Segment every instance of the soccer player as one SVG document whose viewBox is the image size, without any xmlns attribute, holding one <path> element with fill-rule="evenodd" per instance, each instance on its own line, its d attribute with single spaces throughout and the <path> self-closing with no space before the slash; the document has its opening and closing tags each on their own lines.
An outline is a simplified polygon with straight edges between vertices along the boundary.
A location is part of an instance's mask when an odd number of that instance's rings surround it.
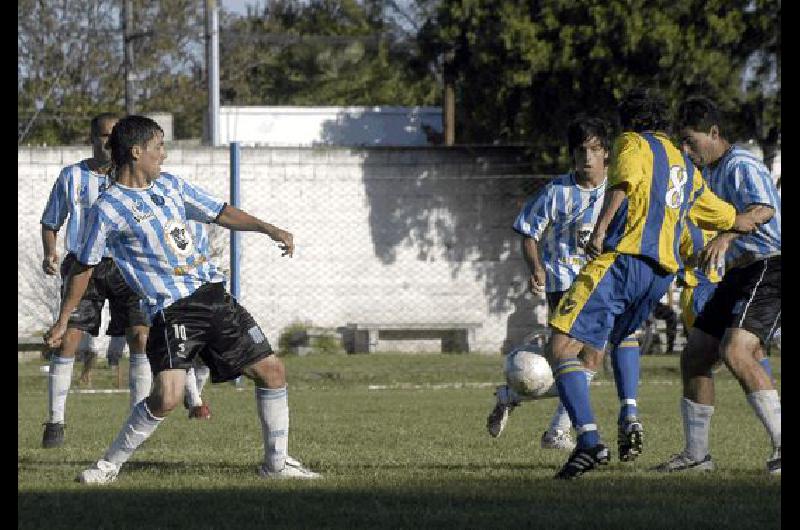
<svg viewBox="0 0 800 530">
<path fill-rule="evenodd" d="M 114 127 L 109 142 L 117 172 L 116 183 L 102 194 L 91 209 L 86 228 L 86 238 L 72 270 L 58 320 L 45 336 L 51 345 L 57 345 L 63 337 L 69 315 L 85 290 L 88 279 L 108 245 L 126 280 L 142 297 L 145 312 L 152 324 L 146 349 L 155 380 L 151 394 L 135 406 L 119 433 L 101 459 L 78 475 L 83 483 L 104 484 L 115 481 L 121 467 L 183 398 L 186 372 L 198 354 L 211 369 L 212 382 L 222 382 L 244 374 L 255 381 L 255 395 L 264 444 L 264 461 L 259 470 L 264 478 L 316 478 L 320 476 L 287 455 L 289 414 L 284 364 L 273 352 L 263 332 L 248 311 L 227 293 L 223 285 L 224 277 L 214 264 L 197 251 L 192 235 L 186 228 L 187 220 L 218 224 L 229 229 L 260 232 L 278 242 L 284 256 L 292 256 L 294 246 L 291 234 L 214 198 L 186 181 L 159 170 L 166 156 L 162 129 L 151 119 L 133 115 L 121 119 Z"/>
<path fill-rule="evenodd" d="M 538 295 L 545 293 L 550 315 L 587 260 L 583 247 L 592 231 L 603 201 L 610 144 L 610 132 L 608 124 L 599 118 L 578 117 L 568 127 L 568 146 L 573 162 L 573 170 L 550 181 L 539 194 L 524 205 L 514 224 L 514 229 L 522 235 L 522 250 L 531 273 L 529 284 L 531 292 Z M 570 435 L 571 422 L 564 406 L 559 402 L 548 429 L 543 433 L 540 443 L 542 448 L 574 450 L 575 444 Z M 496 388 L 496 405 L 487 418 L 487 431 L 495 438 L 502 433 L 510 412 L 525 399 L 506 385 Z M 634 364 L 638 373 L 639 350 L 635 337 L 629 337 L 613 355 L 615 372 L 619 375 L 617 381 L 623 381 L 622 371 L 628 372 Z M 581 353 L 587 380 L 591 382 L 604 353 L 586 345 Z M 635 383 L 631 393 L 620 391 L 622 403 L 621 422 L 628 417 L 635 418 Z M 625 446 L 626 454 L 636 449 Z M 630 378 L 638 382 L 638 375 Z"/>
<path fill-rule="evenodd" d="M 738 216 L 732 206 L 722 201 L 707 189 L 700 174 L 667 137 L 667 106 L 659 96 L 648 90 L 634 89 L 624 97 L 618 109 L 623 133 L 614 141 L 604 202 L 586 248 L 590 261 L 581 271 L 559 303 L 549 322 L 553 331 L 552 346 L 556 364 L 554 374 L 560 396 L 578 433 L 577 446 L 555 478 L 573 479 L 609 461 L 608 449 L 601 441 L 590 402 L 587 381 L 577 355 L 586 343 L 597 349 L 616 345 L 636 330 L 667 290 L 681 264 L 678 248 L 679 234 L 687 212 L 704 228 L 726 230 L 733 227 L 742 231 L 754 228 L 754 222 L 748 215 Z"/>
<path fill-rule="evenodd" d="M 145 351 L 148 330 L 143 313 L 139 309 L 139 298 L 126 283 L 107 251 L 103 249 L 98 265 L 89 279 L 87 288 L 67 323 L 67 329 L 58 354 L 52 358 L 48 381 L 48 394 L 49 416 L 44 429 L 42 444 L 46 449 L 63 445 L 66 401 L 71 384 L 74 359 L 84 332 L 97 337 L 101 320 L 101 311 L 105 300 L 109 300 L 111 319 L 107 333 L 111 335 L 122 335 L 126 333 L 130 350 L 130 378 L 131 406 L 149 394 L 151 381 L 151 374 Z M 67 275 L 81 248 L 81 243 L 90 208 L 100 194 L 111 185 L 109 174 L 111 163 L 107 140 L 118 117 L 104 112 L 91 120 L 92 157 L 62 169 L 53 187 L 41 220 L 41 231 L 44 250 L 43 269 L 46 275 L 55 275 L 58 270 L 59 255 L 56 245 L 59 230 L 66 221 L 66 255 L 60 267 L 62 282 L 62 300 L 65 294 Z"/>
<path fill-rule="evenodd" d="M 685 438 L 685 449 L 655 468 L 663 472 L 711 470 L 714 466 L 709 451 L 710 420 L 714 410 L 714 391 L 711 368 L 720 358 L 735 376 L 771 439 L 773 451 L 766 464 L 769 473 L 781 474 L 781 405 L 779 396 L 770 377 L 759 362 L 761 348 L 766 348 L 780 323 L 781 305 L 781 253 L 780 198 L 769 172 L 762 162 L 745 150 L 730 144 L 725 137 L 718 109 L 714 103 L 705 97 L 692 97 L 679 106 L 677 123 L 684 150 L 696 165 L 703 167 L 703 175 L 710 188 L 720 197 L 734 205 L 737 211 L 750 215 L 756 220 L 756 230 L 746 234 L 723 232 L 707 244 L 700 256 L 700 264 L 707 272 L 724 264 L 726 274 L 698 316 L 690 332 L 687 347 L 681 358 L 683 389 L 681 408 Z"/>
</svg>

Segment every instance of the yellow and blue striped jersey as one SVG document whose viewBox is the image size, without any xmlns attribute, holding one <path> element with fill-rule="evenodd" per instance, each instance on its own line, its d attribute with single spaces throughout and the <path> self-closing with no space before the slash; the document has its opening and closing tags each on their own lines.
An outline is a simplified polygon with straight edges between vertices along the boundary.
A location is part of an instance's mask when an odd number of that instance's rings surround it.
<svg viewBox="0 0 800 530">
<path fill-rule="evenodd" d="M 675 274 L 682 266 L 679 250 L 680 235 L 687 215 L 704 229 L 726 230 L 733 226 L 736 214 L 733 206 L 719 199 L 705 184 L 700 171 L 696 170 L 687 157 L 681 153 L 663 133 L 641 133 L 625 132 L 614 141 L 608 175 L 608 189 L 619 187 L 624 190 L 626 197 L 609 225 L 604 243 L 604 250 L 646 257 L 656 262 L 667 272 Z"/>
<path fill-rule="evenodd" d="M 679 246 L 680 256 L 685 261 L 700 253 L 703 249 L 716 235 L 715 231 L 701 229 L 687 218 L 682 232 Z M 706 282 L 717 283 L 722 280 L 719 271 L 715 269 L 709 276 L 702 269 L 695 267 L 689 267 L 684 269 L 679 270 L 677 274 L 677 280 L 679 285 L 684 286 L 696 287 L 699 282 Z"/>
</svg>

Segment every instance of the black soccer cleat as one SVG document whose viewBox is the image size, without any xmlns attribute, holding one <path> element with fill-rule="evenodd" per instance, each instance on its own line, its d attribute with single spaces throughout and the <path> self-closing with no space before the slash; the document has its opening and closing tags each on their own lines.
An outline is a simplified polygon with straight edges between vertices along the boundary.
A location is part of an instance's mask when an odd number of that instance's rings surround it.
<svg viewBox="0 0 800 530">
<path fill-rule="evenodd" d="M 608 450 L 604 444 L 600 443 L 590 448 L 582 448 L 578 447 L 573 451 L 565 465 L 561 469 L 553 478 L 569 480 L 576 479 L 586 472 L 593 470 L 600 465 L 607 465 L 610 459 Z"/>
<path fill-rule="evenodd" d="M 633 417 L 626 420 L 619 425 L 618 434 L 618 447 L 619 459 L 624 462 L 629 462 L 634 460 L 642 453 L 643 445 L 643 427 L 641 422 L 637 417 Z"/>
<path fill-rule="evenodd" d="M 45 423 L 45 428 L 43 433 L 42 444 L 42 448 L 54 448 L 62 446 L 64 442 L 64 424 L 60 423 Z"/>
</svg>

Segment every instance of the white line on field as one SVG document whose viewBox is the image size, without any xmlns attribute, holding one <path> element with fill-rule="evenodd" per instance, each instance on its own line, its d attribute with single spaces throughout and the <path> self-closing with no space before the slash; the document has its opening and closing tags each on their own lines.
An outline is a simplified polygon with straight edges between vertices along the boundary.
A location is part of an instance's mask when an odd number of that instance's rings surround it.
<svg viewBox="0 0 800 530">
<path fill-rule="evenodd" d="M 115 394 L 128 393 L 131 391 L 128 389 L 72 389 L 68 392 L 78 394 Z"/>
<path fill-rule="evenodd" d="M 429 389 L 437 390 L 440 389 L 479 388 L 495 387 L 504 384 L 501 382 L 458 382 L 454 383 L 439 383 L 435 384 L 427 383 L 422 384 L 408 383 L 395 383 L 387 385 L 369 385 L 367 390 L 406 390 Z M 646 384 L 649 385 L 674 385 L 679 383 L 677 381 L 663 380 L 648 380 L 640 382 L 640 385 Z M 591 386 L 601 386 L 613 384 L 613 381 L 592 381 Z"/>
</svg>

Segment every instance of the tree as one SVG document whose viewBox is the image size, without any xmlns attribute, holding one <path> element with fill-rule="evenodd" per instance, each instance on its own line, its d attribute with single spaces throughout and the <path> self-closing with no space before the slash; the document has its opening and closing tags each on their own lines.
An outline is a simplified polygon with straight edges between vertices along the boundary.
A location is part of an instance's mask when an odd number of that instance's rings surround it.
<svg viewBox="0 0 800 530">
<path fill-rule="evenodd" d="M 384 13 L 382 1 L 372 0 L 314 0 L 307 2 L 292 0 L 277 0 L 264 7 L 261 13 L 250 12 L 244 19 L 232 19 L 221 33 L 221 56 L 226 59 L 221 66 L 221 102 L 231 104 L 292 105 L 431 105 L 439 97 L 437 85 L 423 62 L 418 59 L 415 41 Z"/>
<path fill-rule="evenodd" d="M 96 113 L 107 111 L 124 112 L 124 77 L 122 67 L 122 37 L 120 18 L 120 2 L 116 0 L 64 0 L 60 2 L 46 2 L 39 0 L 19 0 L 18 7 L 18 113 L 20 119 L 20 141 L 38 143 L 88 143 L 88 121 Z M 137 34 L 134 44 L 134 73 L 138 76 L 136 112 L 168 111 L 175 115 L 176 135 L 199 136 L 206 99 L 204 81 L 200 75 L 204 61 L 202 42 L 204 32 L 202 3 L 195 0 L 173 0 L 169 2 L 153 2 L 134 0 L 133 5 L 134 30 Z"/>
<path fill-rule="evenodd" d="M 673 105 L 690 93 L 702 92 L 719 102 L 727 112 L 741 111 L 749 97 L 740 87 L 743 71 L 756 50 L 780 50 L 780 39 L 770 40 L 779 22 L 780 8 L 778 0 L 675 0 L 671 1 L 635 0 L 543 0 L 539 1 L 517 0 L 444 0 L 434 18 L 430 18 L 420 33 L 421 46 L 430 64 L 439 64 L 448 51 L 453 54 L 453 67 L 457 76 L 457 141 L 464 143 L 505 143 L 524 142 L 530 146 L 539 171 L 560 171 L 569 163 L 564 140 L 567 123 L 579 111 L 611 117 L 624 91 L 636 86 L 657 86 Z M 754 119 L 737 121 L 738 131 L 754 134 Z M 773 126 L 775 120 L 766 111 L 759 115 Z"/>
</svg>

